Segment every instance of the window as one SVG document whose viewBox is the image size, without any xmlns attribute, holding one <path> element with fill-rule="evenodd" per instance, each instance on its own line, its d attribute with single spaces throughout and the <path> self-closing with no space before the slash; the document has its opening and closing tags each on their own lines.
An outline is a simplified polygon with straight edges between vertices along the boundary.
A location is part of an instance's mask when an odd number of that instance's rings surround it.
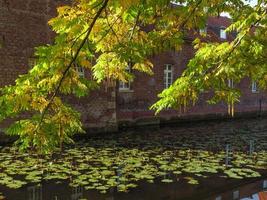
<svg viewBox="0 0 267 200">
<path fill-rule="evenodd" d="M 220 196 L 218 196 L 214 199 L 217 200 L 222 200 L 222 197 Z"/>
<path fill-rule="evenodd" d="M 126 82 L 120 81 L 119 84 L 119 91 L 130 91 L 131 87 L 131 82 L 130 81 Z M 130 65 L 128 65 L 126 69 L 127 72 L 130 72 Z"/>
<path fill-rule="evenodd" d="M 267 180 L 264 180 L 263 183 L 263 189 L 266 189 L 267 187 Z"/>
<path fill-rule="evenodd" d="M 130 82 L 124 82 L 120 81 L 119 84 L 119 90 L 122 91 L 130 90 Z"/>
<path fill-rule="evenodd" d="M 207 27 L 206 27 L 199 29 L 199 33 L 202 34 L 207 34 Z"/>
<path fill-rule="evenodd" d="M 84 78 L 85 76 L 84 68 L 80 66 L 76 65 L 75 69 L 79 76 L 79 77 Z"/>
<path fill-rule="evenodd" d="M 257 93 L 258 91 L 257 82 L 253 81 L 252 82 L 252 88 L 251 86 L 252 93 Z"/>
<path fill-rule="evenodd" d="M 225 28 L 221 28 L 220 31 L 220 38 L 223 39 L 227 39 L 227 34 L 226 36 Z"/>
<path fill-rule="evenodd" d="M 167 64 L 165 65 L 164 74 L 164 87 L 165 89 L 170 87 L 173 81 L 173 68 L 171 64 Z"/>
<path fill-rule="evenodd" d="M 233 200 L 235 200 L 239 199 L 239 191 L 237 190 L 233 192 Z"/>
<path fill-rule="evenodd" d="M 228 79 L 228 87 L 233 88 L 234 88 L 234 83 L 233 79 Z"/>
</svg>

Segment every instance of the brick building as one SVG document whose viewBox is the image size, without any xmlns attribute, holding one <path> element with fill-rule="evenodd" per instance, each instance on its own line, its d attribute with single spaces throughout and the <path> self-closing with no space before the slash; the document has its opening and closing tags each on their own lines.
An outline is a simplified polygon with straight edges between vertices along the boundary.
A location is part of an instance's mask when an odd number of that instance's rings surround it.
<svg viewBox="0 0 267 200">
<path fill-rule="evenodd" d="M 212 105 L 207 104 L 206 101 L 210 95 L 208 92 L 201 95 L 200 99 L 195 106 L 190 108 L 184 113 L 173 110 L 163 111 L 160 115 L 155 117 L 153 112 L 148 109 L 153 103 L 157 101 L 157 94 L 167 87 L 182 74 L 182 73 L 190 59 L 194 56 L 194 50 L 192 44 L 194 38 L 193 34 L 189 34 L 186 39 L 181 52 L 170 51 L 153 56 L 151 59 L 154 66 L 154 76 L 149 76 L 144 74 L 138 73 L 135 74 L 136 78 L 129 88 L 119 85 L 117 96 L 117 114 L 118 122 L 122 122 L 123 120 L 140 123 L 151 123 L 151 118 L 155 122 L 169 120 L 179 121 L 180 120 L 207 119 L 211 118 L 226 117 L 228 114 L 228 108 L 227 104 L 223 103 Z M 228 84 L 232 87 L 237 87 L 241 89 L 242 95 L 239 103 L 235 105 L 235 111 L 237 115 L 252 114 L 256 115 L 266 110 L 266 94 L 258 89 L 257 83 L 246 78 L 238 84 L 234 83 L 233 80 L 228 80 Z M 207 40 L 219 42 L 230 41 L 234 39 L 237 33 L 226 33 L 225 29 L 231 24 L 231 20 L 227 17 L 211 17 L 208 20 L 205 28 L 198 31 L 202 34 L 207 34 Z M 154 120 L 158 117 L 158 121 Z"/>
<path fill-rule="evenodd" d="M 189 109 L 186 113 L 180 114 L 176 111 L 172 110 L 165 111 L 156 117 L 149 108 L 157 99 L 157 94 L 159 93 L 181 74 L 183 70 L 194 53 L 190 38 L 187 39 L 182 51 L 178 52 L 171 51 L 162 53 L 151 58 L 151 60 L 154 64 L 154 75 L 150 76 L 139 72 L 135 72 L 136 79 L 132 83 L 126 84 L 122 83 L 118 83 L 116 88 L 110 88 L 107 90 L 100 90 L 96 91 L 88 97 L 77 99 L 68 98 L 82 114 L 82 119 L 86 128 L 102 128 L 108 130 L 112 130 L 116 129 L 118 124 L 133 124 L 158 123 L 163 120 L 186 118 L 191 119 L 196 117 L 201 118 L 211 115 L 218 116 L 227 115 L 227 105 L 221 104 L 212 106 L 206 104 L 205 100 L 208 94 L 204 94 L 196 106 Z M 53 34 L 47 25 L 47 21 L 56 14 L 55 8 L 61 4 L 67 3 L 71 0 L 0 0 L 0 43 L 2 47 L 0 50 L 0 86 L 12 84 L 18 75 L 27 72 L 32 58 L 34 47 L 53 42 Z M 238 86 L 233 83 L 234 87 L 242 87 L 243 95 L 240 102 L 236 107 L 236 111 L 241 113 L 248 112 L 257 112 L 265 109 L 266 104 L 265 95 L 257 90 L 257 85 L 249 80 L 243 80 Z M 217 40 L 227 40 L 233 38 L 235 35 L 228 35 L 223 31 L 230 23 L 229 19 L 224 16 L 219 18 L 210 18 L 205 29 L 201 30 Z M 88 74 L 82 70 L 80 73 L 85 73 L 85 78 Z M 233 84 L 230 80 L 229 84 Z"/>
</svg>

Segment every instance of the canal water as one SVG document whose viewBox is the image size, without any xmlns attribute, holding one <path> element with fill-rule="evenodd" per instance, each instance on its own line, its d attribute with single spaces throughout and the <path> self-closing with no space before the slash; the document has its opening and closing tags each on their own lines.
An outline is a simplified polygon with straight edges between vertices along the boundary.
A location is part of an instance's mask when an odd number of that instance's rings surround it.
<svg viewBox="0 0 267 200">
<path fill-rule="evenodd" d="M 13 200 L 137 200 L 227 200 L 233 199 L 252 200 L 258 200 L 267 199 L 267 193 L 264 192 L 267 187 L 267 119 L 251 119 L 249 120 L 239 120 L 231 121 L 187 124 L 182 126 L 180 124 L 161 128 L 146 128 L 135 130 L 130 130 L 115 134 L 94 136 L 81 140 L 75 144 L 66 148 L 62 154 L 41 157 L 36 155 L 21 153 L 14 147 L 1 147 L 0 154 L 0 199 Z"/>
</svg>

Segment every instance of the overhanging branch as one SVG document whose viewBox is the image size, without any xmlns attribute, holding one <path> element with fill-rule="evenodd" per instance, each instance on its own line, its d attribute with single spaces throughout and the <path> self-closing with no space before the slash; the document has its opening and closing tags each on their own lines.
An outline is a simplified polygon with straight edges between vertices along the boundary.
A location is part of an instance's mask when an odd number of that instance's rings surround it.
<svg viewBox="0 0 267 200">
<path fill-rule="evenodd" d="M 41 117 L 38 125 L 36 129 L 36 130 L 40 127 L 43 122 L 44 118 L 50 107 L 55 98 L 58 94 L 60 90 L 60 88 L 66 76 L 66 75 L 75 62 L 81 50 L 85 44 L 97 20 L 101 14 L 104 9 L 105 9 L 107 5 L 109 0 L 104 0 L 103 4 L 102 5 L 96 14 L 87 30 L 85 37 L 82 41 L 72 59 L 65 69 L 59 82 L 57 86 L 48 103 L 41 114 Z"/>
</svg>

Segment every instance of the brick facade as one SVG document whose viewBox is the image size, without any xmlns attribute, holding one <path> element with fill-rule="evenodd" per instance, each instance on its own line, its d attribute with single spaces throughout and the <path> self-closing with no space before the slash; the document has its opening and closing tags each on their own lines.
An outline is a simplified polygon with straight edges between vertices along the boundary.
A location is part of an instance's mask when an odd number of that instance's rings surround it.
<svg viewBox="0 0 267 200">
<path fill-rule="evenodd" d="M 139 124 L 151 123 L 151 119 L 158 119 L 158 122 L 173 119 L 179 120 L 180 119 L 203 119 L 208 116 L 219 117 L 227 117 L 228 113 L 228 106 L 224 103 L 220 103 L 216 105 L 210 105 L 206 103 L 206 101 L 210 95 L 209 93 L 202 94 L 195 106 L 188 109 L 182 113 L 176 110 L 170 110 L 164 111 L 157 116 L 154 115 L 154 112 L 148 109 L 152 105 L 157 101 L 157 94 L 161 92 L 164 88 L 164 68 L 165 64 L 171 64 L 173 67 L 173 80 L 179 77 L 189 61 L 194 55 L 194 50 L 191 43 L 193 39 L 193 34 L 190 32 L 181 52 L 176 52 L 170 51 L 153 56 L 151 59 L 154 65 L 154 76 L 150 76 L 136 72 L 135 74 L 136 78 L 132 84 L 130 91 L 118 91 L 117 98 L 117 108 L 118 122 L 122 122 L 128 124 L 133 122 Z M 242 95 L 239 103 L 235 104 L 235 112 L 240 115 L 247 113 L 251 113 L 258 114 L 267 110 L 267 97 L 265 92 L 252 92 L 252 82 L 247 78 L 238 83 L 238 85 L 234 83 L 234 87 L 237 87 L 241 89 Z M 225 17 L 212 17 L 207 21 L 206 28 L 207 38 L 204 39 L 218 42 L 222 42 L 226 40 L 230 41 L 234 39 L 236 33 L 227 34 L 227 39 L 220 39 L 220 30 L 228 27 L 231 23 L 229 18 Z"/>
<path fill-rule="evenodd" d="M 62 4 L 66 4 L 70 0 L 0 0 L 0 43 L 2 47 L 0 50 L 0 67 L 1 71 L 0 76 L 0 87 L 10 84 L 13 84 L 15 79 L 21 74 L 26 73 L 30 67 L 29 64 L 33 57 L 34 47 L 53 42 L 53 33 L 48 27 L 47 22 L 49 19 L 56 15 L 56 7 Z M 92 93 L 90 97 L 79 98 L 66 97 L 66 101 L 71 102 L 77 110 L 79 110 L 82 114 L 82 118 L 85 128 L 91 128 L 93 127 L 106 129 L 116 129 L 115 96 L 114 92 L 111 87 L 107 91 L 103 89 Z M 2 129 L 6 124 L 1 124 Z M 85 75 L 89 77 L 89 73 Z"/>
<path fill-rule="evenodd" d="M 130 90 L 122 91 L 109 88 L 108 90 L 102 89 L 94 92 L 88 97 L 77 99 L 68 96 L 66 100 L 71 102 L 82 114 L 82 119 L 86 128 L 100 127 L 105 129 L 111 127 L 116 129 L 116 125 L 123 121 L 133 122 L 138 120 L 142 122 L 144 118 L 153 120 L 161 118 L 164 119 L 169 119 L 173 117 L 188 117 L 197 115 L 216 114 L 227 114 L 227 106 L 222 104 L 211 106 L 206 104 L 204 100 L 207 94 L 203 94 L 203 98 L 198 102 L 196 106 L 189 109 L 186 113 L 180 114 L 176 111 L 170 110 L 162 112 L 159 116 L 155 117 L 153 112 L 148 109 L 157 99 L 157 94 L 161 92 L 164 86 L 163 82 L 164 64 L 172 64 L 173 68 L 174 80 L 181 75 L 182 71 L 186 66 L 190 58 L 195 54 L 191 44 L 188 42 L 183 45 L 183 50 L 179 52 L 174 52 L 170 51 L 153 56 L 151 59 L 154 65 L 154 75 L 150 76 L 139 72 L 135 72 L 136 79 L 131 84 Z M 56 14 L 55 9 L 58 5 L 68 3 L 69 0 L 0 0 L 0 43 L 2 47 L 0 50 L 0 65 L 1 69 L 0 78 L 0 87 L 9 84 L 13 84 L 17 76 L 27 72 L 29 68 L 29 63 L 33 55 L 34 47 L 48 43 L 52 43 L 54 35 L 47 25 L 47 21 Z M 242 89 L 243 95 L 240 102 L 236 107 L 237 112 L 257 111 L 266 109 L 266 103 L 265 93 L 251 93 L 251 84 L 249 80 L 244 80 L 239 85 Z M 230 22 L 227 18 L 209 19 L 207 28 L 212 37 L 215 38 L 219 27 L 227 27 Z"/>
</svg>

